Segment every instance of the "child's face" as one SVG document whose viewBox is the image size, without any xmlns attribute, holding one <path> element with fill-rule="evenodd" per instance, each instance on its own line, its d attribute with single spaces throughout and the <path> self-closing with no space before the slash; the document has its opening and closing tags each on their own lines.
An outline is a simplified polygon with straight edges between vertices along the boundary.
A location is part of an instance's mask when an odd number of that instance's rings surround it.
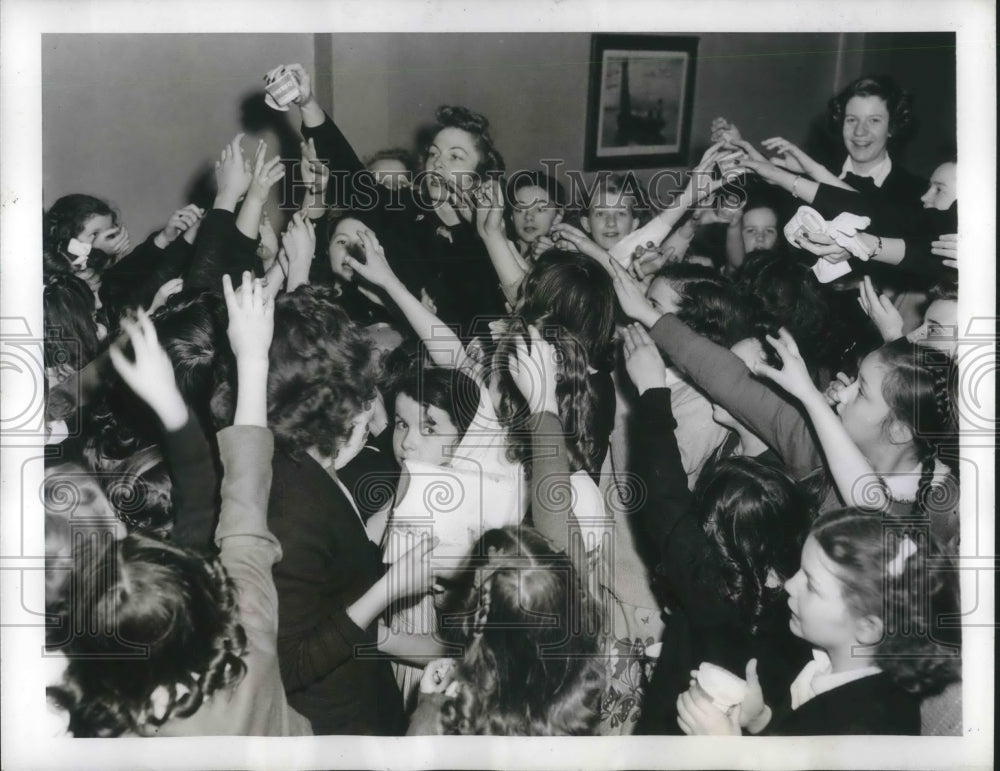
<svg viewBox="0 0 1000 771">
<path fill-rule="evenodd" d="M 661 277 L 653 280 L 647 290 L 646 295 L 652 306 L 662 314 L 671 313 L 676 313 L 680 306 L 682 299 L 679 293 L 674 289 L 669 280 Z"/>
<path fill-rule="evenodd" d="M 935 301 L 927 308 L 922 325 L 907 335 L 907 339 L 938 350 L 953 356 L 957 347 L 957 301 L 944 299 Z"/>
<path fill-rule="evenodd" d="M 424 406 L 403 392 L 396 396 L 395 407 L 396 416 L 393 437 L 393 449 L 396 460 L 400 464 L 407 460 L 413 460 L 436 465 L 443 465 L 451 460 L 451 451 L 456 447 L 460 439 L 459 431 L 446 411 L 431 405 Z"/>
<path fill-rule="evenodd" d="M 804 544 L 800 569 L 792 578 L 785 582 L 784 588 L 789 595 L 788 604 L 791 611 L 790 628 L 793 634 L 826 651 L 848 649 L 859 642 L 857 626 L 858 620 L 843 598 L 843 584 L 835 571 L 835 567 L 814 537 L 810 535 Z"/>
<path fill-rule="evenodd" d="M 772 209 L 765 207 L 758 207 L 744 212 L 742 227 L 742 234 L 745 254 L 760 250 L 769 250 L 773 248 L 777 240 L 777 216 Z"/>
<path fill-rule="evenodd" d="M 369 169 L 373 173 L 378 184 L 390 189 L 397 189 L 403 187 L 409 187 L 410 173 L 402 161 L 392 158 L 383 158 L 373 162 Z"/>
<path fill-rule="evenodd" d="M 345 218 L 338 222 L 330 241 L 328 252 L 331 268 L 336 276 L 346 281 L 353 281 L 354 269 L 344 262 L 349 250 L 353 244 L 356 248 L 360 247 L 361 243 L 358 233 L 365 228 L 364 224 L 355 219 Z"/>
<path fill-rule="evenodd" d="M 889 137 L 889 115 L 886 103 L 880 96 L 854 96 L 846 104 L 842 135 L 848 153 L 855 164 L 872 165 L 881 161 L 885 154 Z"/>
<path fill-rule="evenodd" d="M 482 160 L 476 146 L 476 140 L 472 134 L 456 127 L 447 127 L 438 132 L 428 149 L 425 164 L 425 170 L 429 175 L 426 180 L 427 189 L 433 199 L 439 201 L 446 200 L 449 191 L 435 175 L 439 175 L 461 189 L 470 190 L 475 180 L 475 174 Z"/>
<path fill-rule="evenodd" d="M 94 215 L 85 221 L 82 231 L 76 237 L 79 241 L 89 244 L 93 244 L 97 236 L 113 227 L 113 218 L 109 215 Z"/>
<path fill-rule="evenodd" d="M 512 202 L 512 222 L 518 239 L 525 244 L 531 244 L 540 237 L 548 234 L 551 227 L 562 219 L 563 214 L 561 208 L 549 199 L 547 192 L 541 187 L 530 185 L 517 189 Z"/>
<path fill-rule="evenodd" d="M 639 226 L 639 219 L 633 214 L 634 199 L 630 196 L 604 190 L 598 194 L 588 210 L 587 216 L 581 218 L 581 223 L 584 229 L 601 248 L 607 250 Z"/>
<path fill-rule="evenodd" d="M 928 191 L 920 198 L 924 208 L 945 211 L 957 200 L 957 168 L 955 163 L 944 163 L 935 170 L 931 178 Z"/>
<path fill-rule="evenodd" d="M 883 383 L 887 369 L 877 351 L 867 355 L 860 366 L 857 380 L 841 392 L 841 401 L 836 408 L 843 426 L 854 443 L 864 452 L 886 441 L 886 428 L 890 414 L 890 409 L 883 395 Z"/>
</svg>

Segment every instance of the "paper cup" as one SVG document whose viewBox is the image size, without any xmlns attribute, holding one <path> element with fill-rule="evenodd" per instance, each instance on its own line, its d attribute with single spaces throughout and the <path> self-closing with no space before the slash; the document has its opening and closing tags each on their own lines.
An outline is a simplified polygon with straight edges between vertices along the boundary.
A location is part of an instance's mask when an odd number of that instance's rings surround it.
<svg viewBox="0 0 1000 771">
<path fill-rule="evenodd" d="M 707 694 L 720 709 L 727 712 L 735 706 L 741 703 L 745 697 L 747 685 L 746 681 L 723 668 L 707 662 L 702 662 L 698 670 L 696 680 L 701 689 Z"/>
<path fill-rule="evenodd" d="M 279 68 L 270 72 L 265 78 L 265 101 L 268 106 L 279 111 L 288 111 L 290 104 L 300 96 L 297 80 L 291 72 L 283 68 Z"/>
</svg>

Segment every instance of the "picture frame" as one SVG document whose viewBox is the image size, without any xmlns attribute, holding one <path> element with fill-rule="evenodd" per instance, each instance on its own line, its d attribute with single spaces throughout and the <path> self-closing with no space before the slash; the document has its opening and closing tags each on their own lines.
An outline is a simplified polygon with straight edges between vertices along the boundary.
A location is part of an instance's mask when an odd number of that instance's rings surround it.
<svg viewBox="0 0 1000 771">
<path fill-rule="evenodd" d="M 586 171 L 609 169 L 645 168 L 687 164 L 699 37 L 626 34 L 593 34 L 591 45 L 587 127 L 584 166 Z"/>
</svg>

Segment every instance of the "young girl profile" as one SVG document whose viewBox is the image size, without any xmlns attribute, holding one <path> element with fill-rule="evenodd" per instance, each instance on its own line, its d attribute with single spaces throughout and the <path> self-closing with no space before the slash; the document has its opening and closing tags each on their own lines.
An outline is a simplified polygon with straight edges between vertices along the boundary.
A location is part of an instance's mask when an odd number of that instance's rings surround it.
<svg viewBox="0 0 1000 771">
<path fill-rule="evenodd" d="M 926 528 L 912 522 L 887 520 L 877 514 L 849 508 L 824 513 L 814 524 L 803 548 L 800 570 L 784 585 L 789 597 L 792 632 L 814 646 L 814 657 L 792 684 L 785 699 L 772 707 L 764 703 L 756 673 L 769 665 L 765 659 L 748 662 L 746 697 L 730 714 L 723 713 L 697 685 L 678 697 L 678 723 L 687 734 L 741 734 L 741 730 L 772 735 L 831 735 L 850 734 L 915 735 L 920 733 L 920 697 L 937 692 L 957 678 L 960 645 L 942 635 L 942 613 L 957 613 L 954 572 L 932 565 L 938 554 Z"/>
<path fill-rule="evenodd" d="M 604 664 L 600 656 L 600 614 L 569 557 L 531 527 L 487 530 L 474 547 L 453 605 L 444 615 L 445 622 L 454 630 L 452 637 L 465 647 L 461 659 L 438 659 L 427 666 L 421 679 L 418 706 L 410 721 L 408 734 L 522 735 L 586 735 L 596 732 L 604 683 Z"/>
</svg>

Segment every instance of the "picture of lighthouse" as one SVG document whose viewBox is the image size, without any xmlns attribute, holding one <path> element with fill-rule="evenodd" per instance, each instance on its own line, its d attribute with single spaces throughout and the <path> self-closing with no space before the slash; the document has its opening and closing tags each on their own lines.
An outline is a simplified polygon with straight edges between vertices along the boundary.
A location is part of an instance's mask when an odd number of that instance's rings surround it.
<svg viewBox="0 0 1000 771">
<path fill-rule="evenodd" d="M 597 41 L 592 61 L 590 112 L 588 124 L 588 160 L 597 168 L 616 168 L 661 165 L 672 161 L 682 161 L 686 150 L 697 40 L 692 38 L 679 39 L 650 36 L 614 36 L 594 35 L 595 38 L 625 38 L 626 45 L 616 45 L 611 41 Z"/>
</svg>

